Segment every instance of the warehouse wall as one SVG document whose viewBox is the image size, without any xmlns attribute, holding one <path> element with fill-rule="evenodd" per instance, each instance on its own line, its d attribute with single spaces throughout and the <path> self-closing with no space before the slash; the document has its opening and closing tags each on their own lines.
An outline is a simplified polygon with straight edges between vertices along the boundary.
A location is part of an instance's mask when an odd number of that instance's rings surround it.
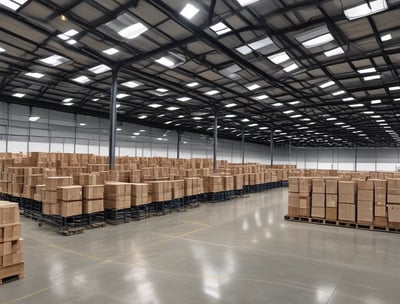
<svg viewBox="0 0 400 304">
<path fill-rule="evenodd" d="M 32 114 L 29 113 L 29 107 L 17 105 L 10 105 L 8 110 L 6 103 L 0 102 L 0 152 L 19 152 L 36 151 L 49 152 L 90 153 L 104 155 L 108 155 L 108 120 L 89 116 L 77 115 L 76 122 L 73 114 L 66 113 L 38 108 L 32 108 Z M 357 148 L 357 166 L 355 162 L 356 149 L 348 148 L 324 148 L 274 147 L 274 164 L 292 164 L 302 168 L 353 170 L 378 171 L 393 171 L 400 162 L 400 156 L 399 149 L 389 148 Z M 117 132 L 116 155 L 176 157 L 177 136 L 176 132 L 125 123 L 120 126 L 123 131 Z M 180 158 L 212 157 L 213 149 L 213 139 L 207 136 L 191 133 L 183 133 L 182 138 Z M 241 162 L 241 141 L 218 139 L 218 159 L 222 159 L 237 163 Z M 268 146 L 246 143 L 245 150 L 245 161 L 270 164 L 270 150 Z M 28 123 L 29 115 L 41 117 L 39 121 Z M 130 138 L 135 131 L 141 134 L 135 138 Z M 79 126 L 79 123 L 86 123 L 86 126 Z"/>
</svg>

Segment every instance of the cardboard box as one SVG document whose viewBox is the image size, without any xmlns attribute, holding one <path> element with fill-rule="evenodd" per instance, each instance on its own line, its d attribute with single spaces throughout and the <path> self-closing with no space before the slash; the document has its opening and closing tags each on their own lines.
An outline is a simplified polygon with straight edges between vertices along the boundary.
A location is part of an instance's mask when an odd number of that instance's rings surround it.
<svg viewBox="0 0 400 304">
<path fill-rule="evenodd" d="M 310 217 L 311 213 L 311 208 L 299 208 L 299 216 L 306 217 Z"/>
<path fill-rule="evenodd" d="M 15 265 L 20 263 L 23 261 L 22 256 L 22 252 L 17 252 L 19 253 L 15 253 L 3 256 L 2 259 L 2 263 L 1 267 L 7 267 L 13 265 Z"/>
<path fill-rule="evenodd" d="M 300 197 L 299 200 L 299 207 L 302 209 L 310 209 L 311 207 L 311 198 L 309 197 Z"/>
<path fill-rule="evenodd" d="M 312 179 L 310 178 L 301 178 L 303 179 L 299 179 L 299 192 L 307 193 L 311 193 L 312 191 Z"/>
<path fill-rule="evenodd" d="M 339 203 L 355 204 L 356 202 L 356 195 L 354 194 L 344 194 L 339 193 L 339 195 L 338 199 Z"/>
<path fill-rule="evenodd" d="M 326 207 L 326 217 L 325 217 L 327 220 L 331 220 L 336 221 L 338 217 L 338 208 L 336 207 Z"/>
<path fill-rule="evenodd" d="M 295 192 L 293 193 L 299 192 L 299 178 L 297 177 L 289 177 L 288 180 L 289 184 L 288 189 L 289 192 Z"/>
<path fill-rule="evenodd" d="M 354 204 L 339 203 L 338 218 L 341 221 L 345 221 L 355 223 L 356 219 L 356 205 Z"/>
<path fill-rule="evenodd" d="M 387 188 L 387 194 L 396 195 L 400 195 L 400 189 L 394 188 Z"/>
<path fill-rule="evenodd" d="M 19 206 L 17 203 L 13 203 L 8 201 L 0 201 L 0 226 L 11 224 L 15 224 L 20 222 Z"/>
<path fill-rule="evenodd" d="M 315 207 L 313 206 L 311 210 L 311 217 L 316 218 L 325 218 L 325 207 Z"/>
<path fill-rule="evenodd" d="M 104 211 L 104 200 L 102 199 L 89 199 L 91 200 L 84 199 L 82 202 L 82 213 L 84 214 L 88 214 L 100 212 Z"/>
<path fill-rule="evenodd" d="M 374 191 L 372 190 L 360 190 L 359 188 L 357 195 L 357 200 L 360 201 L 369 201 L 373 202 L 374 196 Z"/>
<path fill-rule="evenodd" d="M 63 217 L 68 217 L 80 215 L 82 214 L 82 201 L 80 200 L 78 201 L 59 201 L 59 211 L 60 211 L 59 215 Z"/>
<path fill-rule="evenodd" d="M 387 205 L 388 213 L 388 219 L 389 223 L 400 223 L 400 205 L 393 205 L 389 204 Z"/>
<path fill-rule="evenodd" d="M 42 213 L 45 215 L 59 215 L 60 213 L 59 205 L 56 201 L 55 203 L 42 202 Z"/>
<path fill-rule="evenodd" d="M 325 194 L 325 180 L 322 178 L 313 178 L 312 181 L 312 192 L 315 193 Z"/>
<path fill-rule="evenodd" d="M 400 178 L 387 178 L 387 188 L 391 188 L 398 189 L 400 188 Z"/>
<path fill-rule="evenodd" d="M 20 239 L 21 235 L 21 224 L 8 224 L 10 225 L 5 225 L 1 227 L 0 228 L 0 243 L 3 242 L 13 241 L 16 240 Z"/>
<path fill-rule="evenodd" d="M 325 208 L 325 194 L 323 193 L 312 193 L 312 207 L 321 207 Z"/>
<path fill-rule="evenodd" d="M 357 184 L 351 181 L 340 181 L 338 182 L 339 190 L 339 196 L 342 194 L 350 194 L 354 195 L 356 194 Z"/>
<path fill-rule="evenodd" d="M 360 201 L 360 199 L 357 203 L 357 222 L 361 224 L 364 223 L 373 224 L 374 216 L 374 209 L 373 202 L 371 201 Z M 366 190 L 364 191 L 368 191 L 370 190 Z"/>
<path fill-rule="evenodd" d="M 82 186 L 81 186 L 75 185 L 77 186 L 68 186 L 58 187 L 57 190 L 57 200 L 66 201 L 75 201 L 82 200 Z"/>
<path fill-rule="evenodd" d="M 86 200 L 100 200 L 104 198 L 104 185 L 86 185 L 82 187 L 82 198 Z"/>
<path fill-rule="evenodd" d="M 377 205 L 385 206 L 387 202 L 387 197 L 386 188 L 380 188 L 376 187 L 374 191 L 374 204 Z"/>
<path fill-rule="evenodd" d="M 337 194 L 338 192 L 338 180 L 336 179 L 326 179 L 326 194 Z"/>
<path fill-rule="evenodd" d="M 300 204 L 299 199 L 299 194 L 297 193 L 293 193 L 289 192 L 288 195 L 288 206 L 292 207 L 299 208 Z"/>
<path fill-rule="evenodd" d="M 58 187 L 69 186 L 71 186 L 73 182 L 73 180 L 72 176 L 56 176 L 52 177 L 45 177 L 44 180 L 46 187 L 47 190 L 56 191 Z"/>
<path fill-rule="evenodd" d="M 374 226 L 381 227 L 388 227 L 388 218 L 386 217 L 381 217 L 375 216 L 374 219 Z"/>
<path fill-rule="evenodd" d="M 97 185 L 97 179 L 98 175 L 93 173 L 89 174 L 80 174 L 79 177 L 79 185 L 84 186 L 93 185 Z"/>
<path fill-rule="evenodd" d="M 400 204 L 400 195 L 388 194 L 387 195 L 387 204 Z"/>
<path fill-rule="evenodd" d="M 370 191 L 374 190 L 374 183 L 375 182 L 371 181 L 358 180 L 357 183 L 357 189 L 360 190 L 370 190 Z"/>
<path fill-rule="evenodd" d="M 374 215 L 377 217 L 386 217 L 388 216 L 387 212 L 387 208 L 385 204 L 385 206 L 375 205 L 374 206 Z"/>
<path fill-rule="evenodd" d="M 338 204 L 338 198 L 337 194 L 326 194 L 326 207 L 335 208 L 337 208 Z"/>
</svg>

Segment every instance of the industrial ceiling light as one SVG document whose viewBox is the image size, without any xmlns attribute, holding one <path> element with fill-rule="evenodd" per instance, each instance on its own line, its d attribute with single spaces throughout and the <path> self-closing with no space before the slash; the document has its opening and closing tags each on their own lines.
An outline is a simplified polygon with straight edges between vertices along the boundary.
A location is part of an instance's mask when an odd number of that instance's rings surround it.
<svg viewBox="0 0 400 304">
<path fill-rule="evenodd" d="M 234 107 L 238 104 L 234 103 L 231 103 L 224 106 L 227 108 L 229 108 Z"/>
<path fill-rule="evenodd" d="M 254 51 L 258 51 L 260 53 L 264 55 L 270 54 L 280 49 L 273 43 L 273 41 L 268 37 L 261 39 L 240 47 L 236 48 L 237 49 L 235 50 L 244 55 L 247 55 Z"/>
<path fill-rule="evenodd" d="M 372 68 L 367 68 L 359 70 L 358 71 L 357 69 L 358 73 L 363 74 L 373 73 L 377 71 L 376 70 L 373 66 Z"/>
<path fill-rule="evenodd" d="M 250 91 L 256 90 L 257 89 L 261 87 L 261 86 L 256 83 L 252 84 L 246 85 L 246 88 Z"/>
<path fill-rule="evenodd" d="M 122 128 L 117 128 L 116 131 L 122 131 Z"/>
<path fill-rule="evenodd" d="M 318 27 L 307 31 L 300 34 L 295 37 L 297 41 L 298 41 L 306 48 L 311 48 L 320 46 L 328 43 L 329 42 L 334 40 L 333 36 L 330 33 L 327 26 L 325 25 Z"/>
<path fill-rule="evenodd" d="M 248 127 L 253 127 L 258 126 L 258 123 L 255 123 L 248 125 Z"/>
<path fill-rule="evenodd" d="M 289 114 L 294 113 L 294 110 L 289 110 L 282 112 L 285 114 Z"/>
<path fill-rule="evenodd" d="M 129 94 L 124 93 L 120 93 L 116 95 L 117 100 L 118 99 L 121 99 L 129 96 Z"/>
<path fill-rule="evenodd" d="M 381 75 L 370 75 L 372 76 L 368 76 L 364 77 L 364 81 L 367 81 L 379 79 L 381 78 Z"/>
<path fill-rule="evenodd" d="M 394 101 L 400 101 L 400 98 L 395 98 Z"/>
<path fill-rule="evenodd" d="M 158 108 L 162 107 L 162 105 L 160 104 L 149 104 L 148 106 L 155 109 Z"/>
<path fill-rule="evenodd" d="M 27 0 L 0 0 L 0 5 L 4 6 L 14 11 L 18 10 L 19 8 L 27 2 Z"/>
<path fill-rule="evenodd" d="M 233 118 L 237 116 L 237 115 L 232 114 L 228 114 L 224 116 L 227 118 Z"/>
<path fill-rule="evenodd" d="M 249 122 L 249 119 L 245 118 L 240 121 L 244 122 Z"/>
<path fill-rule="evenodd" d="M 285 73 L 286 72 L 290 72 L 298 68 L 298 65 L 295 63 L 292 64 L 284 68 Z"/>
<path fill-rule="evenodd" d="M 96 74 L 100 74 L 108 71 L 112 69 L 111 68 L 103 64 L 99 64 L 101 65 L 98 65 L 94 67 L 89 69 L 89 71 Z"/>
<path fill-rule="evenodd" d="M 223 69 L 218 71 L 218 72 L 226 77 L 233 79 L 237 79 L 241 77 L 236 73 L 242 70 L 242 68 L 236 64 L 234 64 L 232 65 L 227 67 Z"/>
<path fill-rule="evenodd" d="M 325 120 L 330 121 L 334 121 L 338 119 L 334 117 L 330 117 Z"/>
<path fill-rule="evenodd" d="M 53 66 L 57 66 L 64 63 L 70 61 L 66 58 L 58 55 L 53 55 L 46 58 L 40 59 L 38 60 L 48 65 Z"/>
<path fill-rule="evenodd" d="M 220 92 L 217 90 L 211 90 L 209 91 L 204 93 L 205 95 L 212 96 L 217 94 Z"/>
<path fill-rule="evenodd" d="M 381 12 L 387 10 L 388 6 L 386 0 L 377 0 L 373 1 L 368 1 L 368 3 L 366 3 L 350 8 L 344 10 L 344 14 L 348 20 L 352 20 L 364 17 Z"/>
<path fill-rule="evenodd" d="M 339 91 L 337 91 L 331 94 L 334 96 L 336 96 L 341 95 L 345 93 L 345 91 L 341 90 Z"/>
<path fill-rule="evenodd" d="M 29 117 L 29 119 L 30 122 L 35 122 L 39 120 L 41 118 L 38 116 L 33 116 Z"/>
<path fill-rule="evenodd" d="M 67 103 L 72 102 L 73 98 L 66 98 L 62 100 L 63 103 Z"/>
<path fill-rule="evenodd" d="M 186 61 L 185 57 L 182 55 L 170 52 L 168 52 L 168 54 L 155 60 L 157 63 L 171 69 L 175 68 L 185 63 Z"/>
<path fill-rule="evenodd" d="M 181 97 L 176 99 L 181 102 L 186 102 L 191 100 L 193 98 L 187 97 Z"/>
<path fill-rule="evenodd" d="M 329 81 L 324 83 L 323 83 L 320 85 L 318 86 L 322 89 L 327 88 L 335 84 L 335 82 L 333 81 Z"/>
<path fill-rule="evenodd" d="M 348 98 L 343 98 L 342 101 L 347 102 L 347 101 L 351 101 L 356 100 L 352 97 L 346 97 Z"/>
<path fill-rule="evenodd" d="M 189 3 L 181 10 L 180 14 L 189 20 L 191 20 L 200 10 L 195 6 Z"/>
<path fill-rule="evenodd" d="M 380 104 L 381 102 L 381 100 L 379 99 L 375 99 L 377 100 L 371 100 L 371 104 Z"/>
<path fill-rule="evenodd" d="M 289 117 L 294 119 L 295 118 L 299 118 L 303 116 L 304 115 L 299 114 L 295 114 L 297 115 L 293 115 Z"/>
<path fill-rule="evenodd" d="M 168 89 L 162 88 L 157 88 L 156 91 L 161 93 L 165 93 L 168 92 Z"/>
<path fill-rule="evenodd" d="M 166 109 L 169 111 L 174 111 L 179 109 L 179 107 L 171 106 Z"/>
<path fill-rule="evenodd" d="M 392 37 L 390 33 L 388 34 L 382 35 L 380 38 L 382 42 L 388 41 L 392 39 Z"/>
<path fill-rule="evenodd" d="M 102 51 L 104 53 L 111 56 L 112 55 L 113 55 L 119 52 L 119 50 L 115 48 L 108 48 L 110 49 L 106 49 Z"/>
<path fill-rule="evenodd" d="M 195 120 L 201 120 L 204 118 L 200 117 L 195 116 L 195 117 L 192 118 Z"/>
<path fill-rule="evenodd" d="M 362 107 L 365 105 L 361 103 L 356 103 L 358 104 L 351 104 L 348 106 L 354 108 L 358 107 Z"/>
<path fill-rule="evenodd" d="M 117 109 L 121 107 L 121 104 L 117 103 L 116 106 Z"/>
<path fill-rule="evenodd" d="M 22 93 L 14 93 L 12 96 L 19 98 L 23 98 L 26 94 Z"/>
<path fill-rule="evenodd" d="M 145 119 L 149 116 L 145 115 L 142 115 L 137 118 L 139 119 Z"/>
<path fill-rule="evenodd" d="M 26 73 L 25 74 L 25 75 L 33 78 L 39 79 L 45 76 L 44 75 L 44 74 L 37 72 L 28 72 Z"/>
<path fill-rule="evenodd" d="M 260 0 L 237 0 L 242 7 L 247 6 L 259 1 Z"/>
<path fill-rule="evenodd" d="M 296 105 L 300 103 L 300 101 L 293 101 L 288 103 L 291 105 Z"/>
<path fill-rule="evenodd" d="M 326 57 L 330 57 L 339 55 L 344 53 L 344 49 L 343 51 L 342 47 L 339 47 L 335 48 L 331 50 L 324 52 L 324 54 Z"/>
<path fill-rule="evenodd" d="M 133 24 L 119 31 L 118 32 L 119 35 L 127 39 L 133 39 L 139 36 L 148 30 L 148 28 L 144 25 L 142 23 L 138 22 L 138 23 Z"/>
<path fill-rule="evenodd" d="M 133 88 L 143 85 L 143 83 L 136 81 L 129 81 L 127 82 L 121 83 L 121 85 L 122 85 L 129 88 Z"/>
<path fill-rule="evenodd" d="M 90 79 L 86 76 L 79 76 L 73 79 L 72 80 L 79 83 L 84 84 L 90 81 Z"/>
<path fill-rule="evenodd" d="M 217 35 L 221 35 L 231 31 L 231 27 L 230 29 L 225 23 L 221 22 L 218 23 L 212 26 L 210 26 L 210 29 L 216 33 Z"/>
<path fill-rule="evenodd" d="M 302 43 L 305 48 L 311 48 L 323 45 L 324 44 L 326 44 L 331 41 L 334 40 L 333 36 L 329 33 L 322 35 L 304 42 Z"/>
<path fill-rule="evenodd" d="M 283 104 L 279 102 L 272 104 L 272 106 L 277 107 L 283 106 Z"/>
<path fill-rule="evenodd" d="M 189 83 L 185 86 L 190 87 L 192 87 L 190 88 L 198 86 L 200 84 L 197 82 L 193 82 Z"/>
<path fill-rule="evenodd" d="M 389 91 L 391 91 L 400 90 L 400 86 L 392 86 L 394 87 L 389 87 Z"/>
<path fill-rule="evenodd" d="M 70 102 L 68 103 L 63 103 L 64 106 L 71 106 L 75 103 Z"/>
<path fill-rule="evenodd" d="M 78 125 L 82 126 L 86 126 L 88 124 L 84 123 L 81 123 Z"/>
<path fill-rule="evenodd" d="M 67 44 L 72 45 L 76 44 L 78 42 L 76 40 L 72 39 L 71 39 L 67 41 Z"/>
<path fill-rule="evenodd" d="M 7 51 L 3 48 L 1 47 L 0 47 L 0 53 L 3 52 Z"/>
<path fill-rule="evenodd" d="M 267 127 L 261 127 L 258 129 L 263 130 L 265 130 L 269 128 Z"/>
<path fill-rule="evenodd" d="M 113 20 L 100 27 L 108 31 L 111 30 L 115 33 L 120 37 L 127 39 L 133 39 L 139 36 L 148 30 L 148 29 L 144 24 L 140 22 L 129 13 L 123 13 Z"/>
<path fill-rule="evenodd" d="M 269 99 L 268 98 L 270 97 L 268 95 L 262 94 L 264 95 L 255 96 L 254 99 L 259 100 Z"/>
<path fill-rule="evenodd" d="M 270 61 L 277 65 L 282 63 L 285 62 L 290 59 L 290 58 L 285 51 L 271 55 L 267 57 Z"/>
</svg>

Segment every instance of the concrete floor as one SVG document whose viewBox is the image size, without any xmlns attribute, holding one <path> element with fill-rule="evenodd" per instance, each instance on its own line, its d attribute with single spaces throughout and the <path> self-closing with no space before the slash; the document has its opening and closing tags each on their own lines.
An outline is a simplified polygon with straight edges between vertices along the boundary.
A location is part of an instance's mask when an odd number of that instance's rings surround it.
<svg viewBox="0 0 400 304">
<path fill-rule="evenodd" d="M 0 286 L 0 303 L 97 303 L 147 303 L 151 304 L 233 303 L 309 304 L 314 303 L 348 304 L 369 303 L 400 303 L 400 235 L 289 222 L 283 220 L 287 207 L 287 188 L 281 188 L 262 193 L 253 194 L 248 198 L 214 204 L 205 204 L 198 208 L 184 212 L 121 225 L 90 230 L 80 235 L 64 237 L 57 234 L 48 226 L 39 228 L 36 222 L 23 218 L 25 279 Z"/>
</svg>

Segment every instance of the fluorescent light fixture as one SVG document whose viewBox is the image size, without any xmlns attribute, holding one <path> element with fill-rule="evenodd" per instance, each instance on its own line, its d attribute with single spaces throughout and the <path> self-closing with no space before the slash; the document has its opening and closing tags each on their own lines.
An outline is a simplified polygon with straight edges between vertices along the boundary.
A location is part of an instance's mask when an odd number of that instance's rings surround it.
<svg viewBox="0 0 400 304">
<path fill-rule="evenodd" d="M 183 117 L 184 119 L 184 115 L 179 115 L 178 118 L 182 119 Z"/>
<path fill-rule="evenodd" d="M 182 11 L 180 13 L 181 15 L 190 20 L 191 19 L 200 11 L 198 8 L 193 5 L 189 3 L 182 9 Z"/>
<path fill-rule="evenodd" d="M 67 103 L 72 101 L 74 99 L 72 98 L 66 98 L 62 100 L 63 103 Z"/>
<path fill-rule="evenodd" d="M 234 107 L 238 104 L 232 103 L 225 105 L 226 108 L 229 108 Z"/>
<path fill-rule="evenodd" d="M 141 134 L 138 132 L 134 132 L 133 135 L 135 136 L 139 136 Z"/>
<path fill-rule="evenodd" d="M 143 133 L 147 131 L 143 129 L 142 129 L 138 131 L 141 132 Z"/>
<path fill-rule="evenodd" d="M 18 10 L 21 6 L 27 2 L 27 0 L 1 0 L 0 3 L 0 5 L 2 5 L 9 8 L 14 11 Z"/>
<path fill-rule="evenodd" d="M 89 82 L 91 80 L 86 76 L 79 76 L 73 79 L 72 80 L 76 82 L 84 84 L 85 83 Z"/>
<path fill-rule="evenodd" d="M 341 95 L 345 93 L 345 91 L 341 90 L 339 91 L 337 91 L 331 94 L 334 96 L 336 96 Z"/>
<path fill-rule="evenodd" d="M 116 131 L 122 131 L 122 128 L 117 128 Z"/>
<path fill-rule="evenodd" d="M 338 119 L 334 117 L 330 117 L 325 120 L 329 121 L 333 121 Z"/>
<path fill-rule="evenodd" d="M 142 115 L 137 118 L 139 119 L 145 119 L 149 116 L 145 115 Z"/>
<path fill-rule="evenodd" d="M 111 70 L 111 68 L 103 64 L 101 64 L 99 65 L 89 69 L 92 73 L 99 74 L 106 72 L 110 70 Z"/>
<path fill-rule="evenodd" d="M 129 82 L 125 82 L 120 85 L 122 85 L 126 87 L 133 88 L 143 85 L 143 83 L 136 81 L 127 81 Z"/>
<path fill-rule="evenodd" d="M 323 45 L 328 43 L 329 42 L 334 40 L 334 38 L 330 33 L 326 33 L 326 34 L 319 36 L 303 42 L 302 43 L 305 48 L 311 48 Z"/>
<path fill-rule="evenodd" d="M 223 23 L 224 22 L 220 22 L 212 26 L 210 26 L 210 29 L 214 31 L 217 35 L 221 35 L 231 31 L 231 28 L 230 28 Z"/>
<path fill-rule="evenodd" d="M 258 129 L 263 130 L 270 129 L 267 127 L 261 127 Z"/>
<path fill-rule="evenodd" d="M 381 102 L 381 100 L 379 99 L 375 99 L 377 100 L 371 100 L 371 104 L 380 104 Z"/>
<path fill-rule="evenodd" d="M 288 103 L 291 105 L 296 105 L 300 103 L 300 101 L 293 101 Z"/>
<path fill-rule="evenodd" d="M 178 107 L 171 106 L 167 108 L 167 110 L 172 111 L 178 110 L 180 108 Z"/>
<path fill-rule="evenodd" d="M 290 116 L 290 118 L 299 118 L 303 116 L 304 115 L 298 114 Z"/>
<path fill-rule="evenodd" d="M 382 123 L 386 121 L 384 119 L 380 119 L 375 121 L 378 123 Z"/>
<path fill-rule="evenodd" d="M 165 122 L 166 125 L 168 125 L 172 123 L 174 121 L 169 121 Z"/>
<path fill-rule="evenodd" d="M 254 127 L 259 125 L 257 123 L 253 123 L 253 124 L 248 125 L 248 127 Z"/>
<path fill-rule="evenodd" d="M 246 85 L 246 88 L 250 91 L 252 91 L 257 89 L 261 87 L 261 86 L 255 83 L 256 84 L 252 84 Z"/>
<path fill-rule="evenodd" d="M 390 33 L 389 34 L 383 35 L 380 37 L 382 42 L 388 41 L 392 39 L 392 37 Z"/>
<path fill-rule="evenodd" d="M 107 49 L 102 51 L 102 52 L 108 55 L 113 55 L 119 52 L 119 50 L 115 48 L 111 48 Z"/>
<path fill-rule="evenodd" d="M 358 104 L 351 104 L 348 106 L 354 108 L 358 107 L 362 107 L 365 105 L 361 103 L 356 103 Z"/>
<path fill-rule="evenodd" d="M 182 102 L 186 102 L 192 99 L 193 98 L 187 97 L 179 97 L 181 98 L 177 98 L 177 100 Z"/>
<path fill-rule="evenodd" d="M 159 64 L 171 69 L 183 64 L 186 61 L 184 56 L 170 52 L 169 51 L 168 55 L 162 57 L 157 59 L 155 59 L 155 62 L 159 63 Z"/>
<path fill-rule="evenodd" d="M 81 123 L 78 125 L 82 126 L 86 126 L 88 124 L 84 123 Z"/>
<path fill-rule="evenodd" d="M 378 119 L 376 118 L 381 118 L 381 115 L 372 115 L 371 118 Z"/>
<path fill-rule="evenodd" d="M 267 46 L 273 44 L 273 41 L 268 37 L 258 40 L 247 45 L 253 50 L 257 50 Z"/>
<path fill-rule="evenodd" d="M 400 101 L 400 98 L 395 98 L 394 101 Z"/>
<path fill-rule="evenodd" d="M 363 113 L 367 115 L 371 115 L 375 113 L 374 111 L 364 111 Z"/>
<path fill-rule="evenodd" d="M 69 37 L 73 37 L 75 35 L 79 33 L 79 32 L 73 29 L 69 30 L 63 34 Z"/>
<path fill-rule="evenodd" d="M 116 95 L 117 100 L 118 99 L 121 99 L 129 96 L 129 94 L 124 93 L 120 93 Z"/>
<path fill-rule="evenodd" d="M 53 66 L 57 66 L 64 63 L 68 61 L 68 59 L 64 57 L 58 55 L 54 55 L 38 60 L 48 65 Z"/>
<path fill-rule="evenodd" d="M 155 108 L 159 108 L 163 106 L 160 104 L 151 104 L 147 106 L 149 106 L 149 107 L 157 109 Z"/>
<path fill-rule="evenodd" d="M 32 116 L 30 117 L 29 118 L 30 123 L 31 122 L 35 122 L 41 118 L 38 116 Z"/>
<path fill-rule="evenodd" d="M 165 93 L 168 92 L 168 89 L 162 88 L 157 88 L 156 91 L 161 93 Z"/>
<path fill-rule="evenodd" d="M 294 110 L 289 110 L 282 112 L 285 114 L 289 114 L 294 113 Z"/>
<path fill-rule="evenodd" d="M 249 119 L 245 118 L 240 121 L 244 122 L 249 122 Z"/>
<path fill-rule="evenodd" d="M 67 35 L 63 34 L 58 34 L 57 37 L 65 41 L 66 40 L 70 39 L 69 38 Z"/>
<path fill-rule="evenodd" d="M 342 47 L 337 47 L 337 48 L 324 52 L 324 54 L 326 57 L 330 57 L 342 54 L 344 53 L 344 49 L 343 51 Z"/>
<path fill-rule="evenodd" d="M 244 46 L 243 46 L 236 48 L 236 52 L 237 51 L 243 55 L 247 55 L 251 53 L 252 53 L 252 49 L 246 45 Z"/>
<path fill-rule="evenodd" d="M 72 45 L 76 44 L 77 42 L 77 41 L 73 39 L 69 39 L 67 42 L 67 44 Z"/>
<path fill-rule="evenodd" d="M 119 35 L 127 39 L 133 39 L 139 36 L 143 33 L 147 31 L 148 29 L 146 26 L 139 22 L 134 24 L 133 24 L 119 31 L 118 32 Z"/>
<path fill-rule="evenodd" d="M 24 74 L 27 76 L 32 77 L 38 79 L 42 78 L 44 75 L 44 74 L 36 72 L 28 72 Z"/>
<path fill-rule="evenodd" d="M 189 83 L 185 86 L 190 87 L 195 87 L 199 85 L 199 83 L 197 82 L 193 82 Z"/>
<path fill-rule="evenodd" d="M 348 98 L 343 98 L 342 101 L 347 102 L 347 101 L 351 101 L 356 100 L 352 97 L 346 97 Z"/>
<path fill-rule="evenodd" d="M 75 103 L 70 102 L 68 103 L 63 103 L 64 106 L 71 106 Z"/>
<path fill-rule="evenodd" d="M 381 78 L 381 75 L 370 75 L 372 76 L 368 76 L 364 77 L 364 80 L 367 81 L 379 79 Z"/>
<path fill-rule="evenodd" d="M 209 91 L 204 93 L 205 95 L 212 96 L 217 94 L 220 92 L 217 90 L 211 90 Z"/>
<path fill-rule="evenodd" d="M 267 99 L 270 97 L 264 94 L 263 95 L 255 96 L 254 99 L 258 100 L 262 100 Z"/>
<path fill-rule="evenodd" d="M 100 100 L 99 98 L 96 98 L 92 99 L 92 101 L 96 102 Z"/>
<path fill-rule="evenodd" d="M 310 121 L 312 119 L 308 118 L 304 118 L 300 120 L 304 121 Z"/>
<path fill-rule="evenodd" d="M 242 7 L 250 5 L 260 0 L 237 0 Z"/>
<path fill-rule="evenodd" d="M 367 3 L 363 4 L 347 9 L 344 10 L 344 15 L 345 15 L 347 19 L 352 20 L 364 17 L 384 11 L 388 8 L 388 6 L 386 0 L 376 0 L 374 1 L 370 1 Z"/>
<path fill-rule="evenodd" d="M 196 117 L 198 116 L 192 118 L 195 120 L 201 120 L 204 118 L 200 117 Z"/>
<path fill-rule="evenodd" d="M 335 82 L 333 81 L 330 81 L 323 83 L 320 85 L 318 86 L 323 89 L 331 86 L 335 84 Z"/>
<path fill-rule="evenodd" d="M 285 51 L 271 55 L 267 57 L 270 61 L 277 65 L 282 63 L 285 62 L 290 59 L 290 58 Z"/>
<path fill-rule="evenodd" d="M 116 106 L 117 109 L 121 107 L 121 104 L 117 103 Z"/>
<path fill-rule="evenodd" d="M 1 47 L 0 47 L 0 53 L 3 52 L 7 51 L 3 48 Z"/>
<path fill-rule="evenodd" d="M 336 122 L 335 125 L 344 125 L 346 123 L 342 122 Z"/>
<path fill-rule="evenodd" d="M 367 68 L 359 70 L 358 69 L 358 73 L 363 74 L 372 73 L 376 72 L 376 70 L 373 66 L 372 68 Z"/>
<path fill-rule="evenodd" d="M 295 63 L 292 64 L 284 68 L 285 73 L 286 72 L 290 72 L 298 68 L 298 65 Z"/>
<path fill-rule="evenodd" d="M 228 114 L 224 116 L 227 118 L 233 118 L 237 116 L 233 114 L 232 114 Z"/>
<path fill-rule="evenodd" d="M 394 87 L 389 87 L 389 91 L 393 91 L 400 90 L 400 86 L 392 86 Z"/>
<path fill-rule="evenodd" d="M 19 98 L 23 98 L 26 94 L 22 93 L 14 93 L 12 96 Z"/>
<path fill-rule="evenodd" d="M 272 104 L 272 106 L 277 107 L 283 106 L 283 104 L 279 102 Z"/>
</svg>

